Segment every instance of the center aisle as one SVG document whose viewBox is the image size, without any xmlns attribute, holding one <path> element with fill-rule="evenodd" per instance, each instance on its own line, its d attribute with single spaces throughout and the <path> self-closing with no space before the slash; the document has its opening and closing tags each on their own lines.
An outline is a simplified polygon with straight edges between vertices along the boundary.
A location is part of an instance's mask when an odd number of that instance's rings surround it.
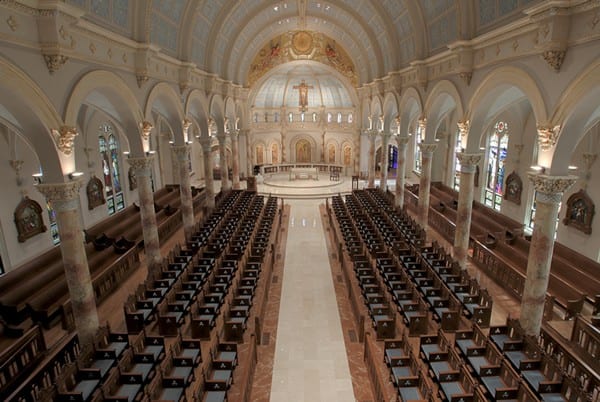
<svg viewBox="0 0 600 402">
<path fill-rule="evenodd" d="M 290 200 L 290 220 L 284 265 L 281 300 L 277 333 L 277 341 L 274 362 L 271 394 L 270 401 L 275 402 L 284 402 L 307 401 L 347 402 L 355 400 L 352 385 L 336 298 L 319 209 L 319 200 Z"/>
</svg>

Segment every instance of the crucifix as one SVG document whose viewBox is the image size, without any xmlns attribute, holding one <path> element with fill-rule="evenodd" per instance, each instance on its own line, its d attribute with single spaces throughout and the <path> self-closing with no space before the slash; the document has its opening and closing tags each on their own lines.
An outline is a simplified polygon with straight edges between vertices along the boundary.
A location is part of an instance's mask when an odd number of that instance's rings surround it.
<svg viewBox="0 0 600 402">
<path fill-rule="evenodd" d="M 308 103 L 308 90 L 315 88 L 312 86 L 308 86 L 305 82 L 305 80 L 302 80 L 301 84 L 299 85 L 294 86 L 293 89 L 298 89 L 299 91 L 299 102 L 300 110 L 301 112 L 305 112 L 307 111 Z"/>
</svg>

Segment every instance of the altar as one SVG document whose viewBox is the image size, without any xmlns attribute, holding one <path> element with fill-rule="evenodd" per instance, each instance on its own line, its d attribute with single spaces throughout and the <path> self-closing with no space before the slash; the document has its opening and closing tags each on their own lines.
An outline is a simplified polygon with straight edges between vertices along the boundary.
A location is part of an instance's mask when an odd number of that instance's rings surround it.
<svg viewBox="0 0 600 402">
<path fill-rule="evenodd" d="M 318 167 L 293 167 L 289 169 L 289 179 L 290 181 L 298 179 L 310 179 L 317 180 L 319 179 L 318 174 Z"/>
</svg>

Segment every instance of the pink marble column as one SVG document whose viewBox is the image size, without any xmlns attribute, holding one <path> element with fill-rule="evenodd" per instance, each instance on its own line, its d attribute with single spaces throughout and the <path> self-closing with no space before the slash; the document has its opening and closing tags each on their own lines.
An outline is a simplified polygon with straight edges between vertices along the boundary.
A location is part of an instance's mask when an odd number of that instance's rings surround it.
<svg viewBox="0 0 600 402">
<path fill-rule="evenodd" d="M 80 215 L 79 192 L 81 181 L 78 180 L 66 183 L 46 184 L 37 185 L 38 189 L 51 204 L 56 214 L 57 223 L 61 242 L 60 245 L 65 275 L 72 306 L 76 329 L 78 333 L 79 340 L 82 345 L 91 343 L 99 325 L 94 292 L 86 254 Z"/>
<path fill-rule="evenodd" d="M 473 200 L 474 194 L 474 176 L 477 165 L 481 158 L 481 154 L 468 154 L 463 152 L 456 155 L 461 164 L 460 183 L 460 188 L 458 200 L 456 224 L 454 243 L 454 257 L 462 268 L 466 268 L 468 253 Z"/>
<path fill-rule="evenodd" d="M 406 148 L 410 137 L 397 137 L 398 154 L 397 175 L 396 179 L 395 202 L 395 207 L 402 209 L 404 204 L 405 179 L 406 163 Z"/>
<path fill-rule="evenodd" d="M 192 194 L 191 187 L 189 163 L 190 147 L 189 145 L 184 145 L 182 146 L 173 146 L 172 149 L 178 164 L 178 175 L 180 187 L 181 203 L 182 217 L 185 240 L 191 240 L 191 237 L 194 233 L 194 227 L 195 223 L 194 216 Z"/>
<path fill-rule="evenodd" d="M 239 135 L 241 133 L 237 129 L 231 131 L 232 156 L 232 177 L 233 189 L 240 189 L 239 168 Z"/>
<path fill-rule="evenodd" d="M 382 146 L 381 159 L 382 157 L 381 166 L 382 171 L 381 182 L 381 190 L 386 191 L 388 187 L 387 185 L 388 175 L 388 171 L 389 159 L 388 150 L 389 140 L 392 134 L 388 133 L 382 134 Z"/>
<path fill-rule="evenodd" d="M 281 152 L 282 163 L 287 163 L 288 161 L 287 155 L 286 140 L 286 132 L 287 131 L 283 130 L 281 132 Z"/>
<path fill-rule="evenodd" d="M 353 174 L 355 175 L 359 175 L 360 171 L 360 159 L 359 157 L 361 153 L 360 152 L 360 130 L 358 130 L 353 140 L 353 150 L 352 154 L 354 162 L 353 163 Z"/>
<path fill-rule="evenodd" d="M 223 134 L 218 136 L 220 160 L 221 184 L 221 191 L 227 191 L 231 189 L 231 186 L 228 175 L 228 168 L 226 150 L 226 136 L 223 132 Z"/>
<path fill-rule="evenodd" d="M 437 144 L 425 143 L 420 143 L 419 146 L 421 151 L 422 163 L 422 167 L 419 188 L 418 211 L 418 219 L 419 223 L 423 228 L 427 227 L 430 201 L 431 170 L 433 155 Z"/>
<path fill-rule="evenodd" d="M 536 210 L 534 226 L 530 245 L 524 291 L 521 303 L 520 323 L 526 334 L 535 336 L 539 335 L 542 322 L 546 294 L 548 286 L 554 243 L 554 238 L 560 203 L 564 192 L 576 182 L 576 176 L 551 176 L 540 174 L 530 174 L 529 177 L 533 184 L 536 191 Z"/>
<path fill-rule="evenodd" d="M 213 164 L 211 148 L 211 142 L 210 138 L 203 138 L 200 140 L 203 152 L 203 163 L 205 179 L 205 190 L 207 193 L 207 198 L 206 205 L 210 211 L 215 207 L 215 194 L 214 185 L 213 168 Z"/>
<path fill-rule="evenodd" d="M 375 186 L 375 143 L 377 132 L 376 130 L 368 130 L 369 145 L 368 170 L 368 181 L 367 188 L 374 188 Z"/>
<path fill-rule="evenodd" d="M 149 273 L 160 267 L 162 259 L 155 211 L 151 180 L 151 174 L 154 157 L 150 156 L 148 157 L 128 158 L 127 161 L 132 168 L 137 178 L 141 219 L 144 242 L 144 248 L 145 258 Z"/>
</svg>

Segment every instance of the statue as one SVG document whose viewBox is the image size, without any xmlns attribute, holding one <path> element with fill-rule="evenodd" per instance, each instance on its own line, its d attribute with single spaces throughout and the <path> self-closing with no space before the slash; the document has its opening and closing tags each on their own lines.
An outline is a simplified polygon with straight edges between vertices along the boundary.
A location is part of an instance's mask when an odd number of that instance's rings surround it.
<svg viewBox="0 0 600 402">
<path fill-rule="evenodd" d="M 305 80 L 302 80 L 301 84 L 293 87 L 294 89 L 298 89 L 299 91 L 299 101 L 300 111 L 302 112 L 306 112 L 308 105 L 308 90 L 314 88 L 313 86 L 308 86 L 305 82 Z"/>
</svg>

